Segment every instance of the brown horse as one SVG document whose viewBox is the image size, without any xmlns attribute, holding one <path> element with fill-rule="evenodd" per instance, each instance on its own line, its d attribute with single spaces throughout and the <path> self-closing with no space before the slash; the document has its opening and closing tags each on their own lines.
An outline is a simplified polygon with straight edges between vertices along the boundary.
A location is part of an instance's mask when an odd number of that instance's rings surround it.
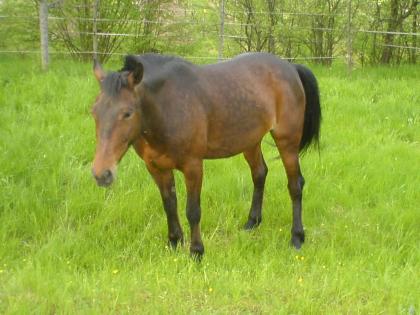
<svg viewBox="0 0 420 315">
<path fill-rule="evenodd" d="M 280 153 L 288 179 L 288 186 L 293 208 L 293 221 L 291 233 L 291 242 L 298 250 L 304 241 L 304 232 L 301 216 L 302 208 L 301 204 L 304 181 L 299 164 L 299 152 L 307 148 L 312 141 L 318 142 L 321 114 L 317 81 L 310 70 L 300 65 L 295 65 L 264 52 L 241 55 L 229 61 L 205 66 L 197 66 L 179 58 L 153 54 L 126 57 L 124 67 L 119 71 L 106 74 L 98 63 L 94 63 L 94 73 L 102 88 L 96 100 L 92 111 L 96 124 L 97 147 L 92 172 L 99 186 L 108 186 L 113 182 L 117 164 L 131 145 L 144 161 L 147 168 L 159 188 L 167 218 L 170 244 L 174 247 L 183 240 L 183 232 L 179 221 L 173 172 L 174 168 L 182 172 L 186 181 L 187 198 L 186 213 L 191 231 L 190 253 L 194 256 L 201 257 L 204 252 L 204 248 L 200 233 L 200 221 L 201 215 L 200 200 L 203 172 L 203 159 L 227 158 L 242 152 L 250 167 L 254 186 L 253 198 L 245 229 L 250 229 L 259 225 L 262 219 L 262 208 L 264 185 L 268 170 L 261 151 L 261 140 L 266 133 L 270 132 Z"/>
</svg>

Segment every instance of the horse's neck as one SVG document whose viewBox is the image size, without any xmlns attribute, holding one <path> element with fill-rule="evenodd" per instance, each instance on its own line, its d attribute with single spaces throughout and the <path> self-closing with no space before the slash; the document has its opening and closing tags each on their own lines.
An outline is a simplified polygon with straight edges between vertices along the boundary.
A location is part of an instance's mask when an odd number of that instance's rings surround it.
<svg viewBox="0 0 420 315">
<path fill-rule="evenodd" d="M 163 150 L 165 143 L 165 126 L 163 117 L 159 108 L 157 108 L 156 104 L 151 103 L 149 104 L 145 104 L 142 109 L 140 127 L 140 132 L 138 140 L 139 145 L 143 147 L 147 146 L 151 148 L 156 151 L 160 151 Z"/>
</svg>

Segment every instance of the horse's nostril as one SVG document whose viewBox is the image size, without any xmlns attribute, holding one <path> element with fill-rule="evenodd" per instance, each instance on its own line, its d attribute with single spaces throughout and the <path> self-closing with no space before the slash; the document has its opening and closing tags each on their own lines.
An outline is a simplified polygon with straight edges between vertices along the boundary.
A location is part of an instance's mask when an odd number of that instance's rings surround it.
<svg viewBox="0 0 420 315">
<path fill-rule="evenodd" d="M 109 170 L 105 170 L 102 176 L 105 180 L 106 180 L 112 177 L 112 172 Z"/>
<path fill-rule="evenodd" d="M 99 186 L 107 187 L 108 186 L 113 182 L 113 174 L 111 170 L 107 170 L 103 171 L 99 176 L 92 168 L 92 174 L 96 181 Z"/>
</svg>

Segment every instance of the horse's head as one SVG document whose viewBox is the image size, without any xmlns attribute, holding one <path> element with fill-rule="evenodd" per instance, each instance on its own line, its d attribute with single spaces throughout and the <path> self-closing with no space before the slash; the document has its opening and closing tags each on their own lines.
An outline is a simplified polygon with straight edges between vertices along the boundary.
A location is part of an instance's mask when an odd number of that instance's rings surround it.
<svg viewBox="0 0 420 315">
<path fill-rule="evenodd" d="M 98 62 L 94 62 L 94 73 L 96 78 L 100 84 L 101 89 L 92 108 L 92 114 L 95 120 L 96 128 L 96 137 L 97 143 L 95 156 L 93 164 L 92 173 L 99 186 L 109 186 L 115 178 L 116 166 L 126 152 L 130 145 L 140 135 L 140 107 L 141 89 L 140 85 L 143 75 L 143 68 L 142 64 L 136 61 L 134 57 L 127 57 L 123 70 L 106 74 L 102 69 Z"/>
</svg>

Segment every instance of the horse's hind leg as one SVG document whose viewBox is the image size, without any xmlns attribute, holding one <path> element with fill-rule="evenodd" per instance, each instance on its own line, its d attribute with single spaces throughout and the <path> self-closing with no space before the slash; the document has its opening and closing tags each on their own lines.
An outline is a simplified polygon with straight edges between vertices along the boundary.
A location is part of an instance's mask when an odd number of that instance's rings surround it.
<svg viewBox="0 0 420 315">
<path fill-rule="evenodd" d="M 300 171 L 299 158 L 299 141 L 297 136 L 289 136 L 276 134 L 274 130 L 272 134 L 282 159 L 288 179 L 288 189 L 292 201 L 293 213 L 293 221 L 291 233 L 291 244 L 297 249 L 299 249 L 304 241 L 304 231 L 302 221 L 302 194 L 304 183 L 304 179 Z"/>
<path fill-rule="evenodd" d="M 244 152 L 244 156 L 250 167 L 253 181 L 254 185 L 254 189 L 253 193 L 252 204 L 249 213 L 248 220 L 244 227 L 246 229 L 251 229 L 257 226 L 261 223 L 262 217 L 262 208 L 263 196 L 265 181 L 268 170 L 262 154 L 260 142 L 254 147 Z"/>
</svg>

